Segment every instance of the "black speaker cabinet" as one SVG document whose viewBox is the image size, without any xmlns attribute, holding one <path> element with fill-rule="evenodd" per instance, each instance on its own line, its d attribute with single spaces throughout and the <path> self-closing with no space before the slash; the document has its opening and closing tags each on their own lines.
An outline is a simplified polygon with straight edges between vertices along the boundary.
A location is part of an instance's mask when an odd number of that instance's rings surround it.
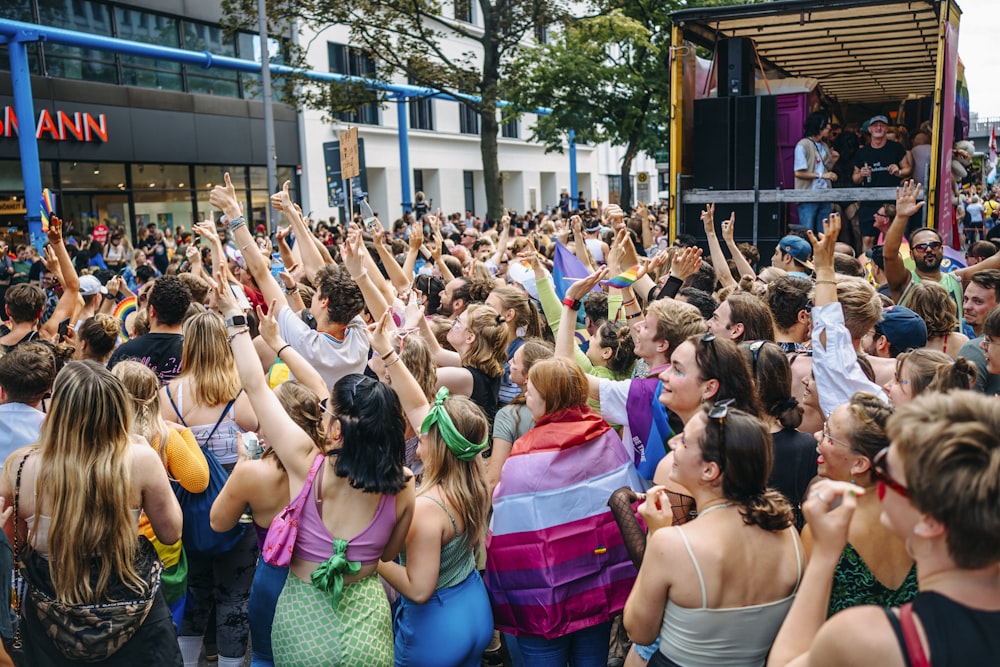
<svg viewBox="0 0 1000 667">
<path fill-rule="evenodd" d="M 775 203 L 760 203 L 758 207 L 757 247 L 761 255 L 761 266 L 769 265 L 769 261 L 785 228 L 785 222 L 782 218 L 782 206 Z M 715 218 L 717 225 L 717 232 L 721 232 L 721 222 L 728 219 L 731 213 L 735 213 L 736 227 L 734 237 L 737 242 L 753 243 L 753 204 L 727 204 L 717 203 L 715 209 Z M 703 226 L 700 220 L 700 214 L 705 205 L 687 204 L 682 207 L 677 233 L 693 234 L 708 257 L 709 252 Z"/>
<path fill-rule="evenodd" d="M 704 98 L 694 102 L 694 188 L 725 190 L 750 190 L 754 188 L 755 166 L 759 164 L 759 185 L 762 190 L 776 188 L 777 142 L 777 98 L 773 96 L 749 97 Z M 759 126 L 759 156 L 757 151 Z"/>
<path fill-rule="evenodd" d="M 747 38 L 729 38 L 718 41 L 716 65 L 718 97 L 749 96 L 754 95 L 754 52 L 751 40 Z"/>
</svg>

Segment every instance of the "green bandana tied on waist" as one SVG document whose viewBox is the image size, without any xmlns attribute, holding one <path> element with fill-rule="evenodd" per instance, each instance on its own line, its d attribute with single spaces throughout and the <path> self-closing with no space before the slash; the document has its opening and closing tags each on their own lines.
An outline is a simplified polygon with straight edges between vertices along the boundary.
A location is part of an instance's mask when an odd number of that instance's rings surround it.
<svg viewBox="0 0 1000 667">
<path fill-rule="evenodd" d="M 442 387 L 436 394 L 434 406 L 430 410 L 421 425 L 421 433 L 426 434 L 432 425 L 437 425 L 440 434 L 449 450 L 459 459 L 465 461 L 472 460 L 488 446 L 488 432 L 481 443 L 475 444 L 466 439 L 456 428 L 444 406 L 444 402 L 449 396 L 449 391 L 447 387 Z"/>
<path fill-rule="evenodd" d="M 333 605 L 337 604 L 343 592 L 345 574 L 354 575 L 358 574 L 362 568 L 362 563 L 347 560 L 346 551 L 348 544 L 348 540 L 340 539 L 333 539 L 333 545 L 334 551 L 333 555 L 319 566 L 311 575 L 311 581 L 314 586 L 323 591 L 332 595 Z"/>
</svg>

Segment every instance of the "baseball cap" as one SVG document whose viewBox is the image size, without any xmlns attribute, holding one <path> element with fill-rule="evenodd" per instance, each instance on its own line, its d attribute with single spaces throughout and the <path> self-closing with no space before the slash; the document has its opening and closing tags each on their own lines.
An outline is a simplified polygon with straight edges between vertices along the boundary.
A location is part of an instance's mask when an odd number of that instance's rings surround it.
<svg viewBox="0 0 1000 667">
<path fill-rule="evenodd" d="M 866 253 L 871 260 L 873 264 L 883 271 L 884 269 L 884 261 L 883 246 L 875 246 Z"/>
<path fill-rule="evenodd" d="M 779 248 L 782 253 L 791 255 L 794 260 L 804 267 L 810 270 L 815 269 L 811 261 L 812 253 L 812 248 L 809 242 L 799 236 L 793 235 L 786 235 L 779 242 Z"/>
<path fill-rule="evenodd" d="M 889 123 L 888 118 L 884 115 L 876 115 L 872 117 L 867 122 L 869 126 L 877 122 L 881 122 L 888 125 Z"/>
<path fill-rule="evenodd" d="M 82 296 L 92 296 L 98 294 L 107 294 L 107 290 L 95 276 L 89 275 L 80 276 L 79 283 L 79 291 Z"/>
<path fill-rule="evenodd" d="M 876 333 L 885 336 L 890 344 L 890 354 L 893 350 L 901 352 L 911 349 L 924 347 L 927 343 L 927 329 L 925 321 L 913 311 L 903 306 L 896 305 L 884 308 L 882 320 L 875 325 Z"/>
</svg>

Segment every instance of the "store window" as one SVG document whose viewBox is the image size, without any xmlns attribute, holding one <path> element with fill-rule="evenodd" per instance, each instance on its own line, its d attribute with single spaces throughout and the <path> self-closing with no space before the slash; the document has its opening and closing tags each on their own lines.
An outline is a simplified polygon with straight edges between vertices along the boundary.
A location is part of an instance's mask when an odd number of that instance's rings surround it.
<svg viewBox="0 0 1000 667">
<path fill-rule="evenodd" d="M 177 22 L 174 18 L 128 8 L 116 7 L 115 12 L 118 34 L 119 38 L 151 44 L 172 47 L 180 47 L 178 28 Z M 121 56 L 123 84 L 132 86 L 181 91 L 183 87 L 180 63 L 123 54 Z"/>
<path fill-rule="evenodd" d="M 59 182 L 62 190 L 116 190 L 125 188 L 125 165 L 118 163 L 79 162 L 59 162 Z"/>
<path fill-rule="evenodd" d="M 48 76 L 118 84 L 118 72 L 114 54 L 107 51 L 47 43 L 44 47 L 46 72 Z M 88 33 L 109 36 L 113 34 L 112 19 L 108 6 L 86 0 L 74 0 L 70 3 L 63 0 L 38 0 L 40 24 Z"/>
<path fill-rule="evenodd" d="M 183 48 L 196 51 L 206 51 L 218 55 L 237 57 L 235 40 L 231 37 L 227 37 L 223 30 L 218 26 L 188 21 L 183 21 L 181 25 Z M 185 74 L 188 92 L 216 95 L 228 97 L 239 97 L 239 85 L 238 74 L 234 71 L 215 68 L 208 70 L 193 66 L 185 66 Z"/>
</svg>

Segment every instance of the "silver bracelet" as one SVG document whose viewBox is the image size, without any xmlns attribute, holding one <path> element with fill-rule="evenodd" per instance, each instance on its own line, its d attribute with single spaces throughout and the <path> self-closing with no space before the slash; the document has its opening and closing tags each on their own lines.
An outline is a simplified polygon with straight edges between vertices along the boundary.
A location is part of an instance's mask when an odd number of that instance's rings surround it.
<svg viewBox="0 0 1000 667">
<path fill-rule="evenodd" d="M 249 333 L 250 330 L 249 327 L 244 327 L 230 332 L 227 338 L 227 343 L 232 343 L 235 337 L 244 333 Z"/>
<path fill-rule="evenodd" d="M 247 222 L 245 217 L 241 215 L 228 221 L 228 226 L 230 231 L 234 231 L 238 228 L 242 226 L 246 226 Z"/>
</svg>

